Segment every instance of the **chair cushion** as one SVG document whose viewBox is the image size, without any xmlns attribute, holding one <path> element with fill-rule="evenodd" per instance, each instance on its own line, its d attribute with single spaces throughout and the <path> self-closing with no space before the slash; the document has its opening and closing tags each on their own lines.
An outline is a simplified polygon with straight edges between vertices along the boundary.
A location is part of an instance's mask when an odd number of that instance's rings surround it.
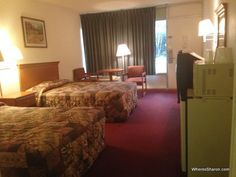
<svg viewBox="0 0 236 177">
<path fill-rule="evenodd" d="M 128 74 L 127 72 L 128 77 L 138 77 L 142 76 L 142 74 L 144 71 L 144 66 L 140 65 L 136 65 L 138 66 L 129 66 L 128 69 Z"/>
<path fill-rule="evenodd" d="M 128 78 L 126 81 L 132 82 L 141 83 L 143 82 L 142 77 L 131 77 L 133 78 Z"/>
</svg>

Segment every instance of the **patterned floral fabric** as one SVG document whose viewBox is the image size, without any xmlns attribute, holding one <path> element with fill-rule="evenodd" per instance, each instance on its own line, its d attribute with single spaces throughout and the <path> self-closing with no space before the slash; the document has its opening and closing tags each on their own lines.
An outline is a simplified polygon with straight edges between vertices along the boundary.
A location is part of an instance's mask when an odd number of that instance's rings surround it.
<svg viewBox="0 0 236 177">
<path fill-rule="evenodd" d="M 67 83 L 72 82 L 66 79 L 61 79 L 59 80 L 49 81 L 45 81 L 27 90 L 27 91 L 34 92 L 35 92 L 36 98 L 37 98 L 41 95 L 42 95 L 42 93 L 47 91 L 48 90 L 59 87 Z M 40 103 L 38 102 L 35 104 L 39 105 Z M 41 101 L 38 99 L 37 100 L 37 101 Z"/>
<path fill-rule="evenodd" d="M 4 106 L 0 106 L 0 169 L 2 177 L 79 177 L 85 173 L 95 160 L 104 147 L 104 128 L 105 122 L 104 113 L 101 109 L 81 108 L 75 107 L 69 110 L 53 108 L 28 108 Z"/>
<path fill-rule="evenodd" d="M 118 122 L 126 120 L 132 111 L 135 107 L 137 103 L 137 85 L 134 83 L 128 82 L 71 82 L 57 88 L 50 89 L 46 88 L 42 89 L 48 91 L 44 91 L 40 90 L 37 98 L 38 106 L 50 106 L 69 107 L 80 106 L 78 107 L 84 106 L 91 107 L 89 106 L 96 107 L 103 107 L 106 115 L 106 122 Z M 47 87 L 51 87 L 50 85 Z"/>
</svg>

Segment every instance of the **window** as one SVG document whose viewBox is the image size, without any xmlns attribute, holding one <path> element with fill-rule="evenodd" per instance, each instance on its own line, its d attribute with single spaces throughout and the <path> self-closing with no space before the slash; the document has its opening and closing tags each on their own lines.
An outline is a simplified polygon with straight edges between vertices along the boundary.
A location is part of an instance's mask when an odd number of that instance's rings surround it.
<svg viewBox="0 0 236 177">
<path fill-rule="evenodd" d="M 166 74 L 167 72 L 167 58 L 166 45 L 167 47 L 166 40 L 166 20 L 157 20 L 155 23 L 155 32 L 156 42 L 155 46 L 156 48 L 155 65 L 155 70 L 156 74 Z"/>
</svg>

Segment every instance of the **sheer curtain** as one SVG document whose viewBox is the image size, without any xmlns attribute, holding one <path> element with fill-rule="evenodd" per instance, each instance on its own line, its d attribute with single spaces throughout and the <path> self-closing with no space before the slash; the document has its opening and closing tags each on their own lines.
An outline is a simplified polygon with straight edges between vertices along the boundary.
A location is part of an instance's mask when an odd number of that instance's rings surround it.
<svg viewBox="0 0 236 177">
<path fill-rule="evenodd" d="M 81 21 L 84 44 L 85 57 L 87 70 L 90 72 L 94 72 L 100 69 L 109 68 L 119 67 L 119 60 L 116 55 L 117 46 L 122 43 L 126 43 L 131 51 L 131 54 L 128 58 L 128 65 L 144 65 L 146 70 L 148 74 L 154 74 L 155 70 L 155 20 L 156 16 L 155 7 L 151 7 L 149 8 L 135 9 L 118 11 L 101 13 L 91 14 L 87 14 L 81 15 Z"/>
</svg>

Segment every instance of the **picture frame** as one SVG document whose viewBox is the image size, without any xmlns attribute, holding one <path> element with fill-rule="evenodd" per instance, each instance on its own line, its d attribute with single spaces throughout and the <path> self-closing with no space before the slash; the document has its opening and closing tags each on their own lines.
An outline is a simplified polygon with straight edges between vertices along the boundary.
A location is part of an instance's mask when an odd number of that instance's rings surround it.
<svg viewBox="0 0 236 177">
<path fill-rule="evenodd" d="M 43 20 L 27 17 L 22 16 L 21 19 L 22 23 L 23 33 L 24 43 L 25 47 L 40 48 L 47 48 L 47 41 L 46 32 L 45 23 Z"/>
<path fill-rule="evenodd" d="M 226 3 L 222 3 L 216 8 L 215 12 L 217 16 L 217 47 L 226 47 L 227 30 L 227 5 Z"/>
</svg>

